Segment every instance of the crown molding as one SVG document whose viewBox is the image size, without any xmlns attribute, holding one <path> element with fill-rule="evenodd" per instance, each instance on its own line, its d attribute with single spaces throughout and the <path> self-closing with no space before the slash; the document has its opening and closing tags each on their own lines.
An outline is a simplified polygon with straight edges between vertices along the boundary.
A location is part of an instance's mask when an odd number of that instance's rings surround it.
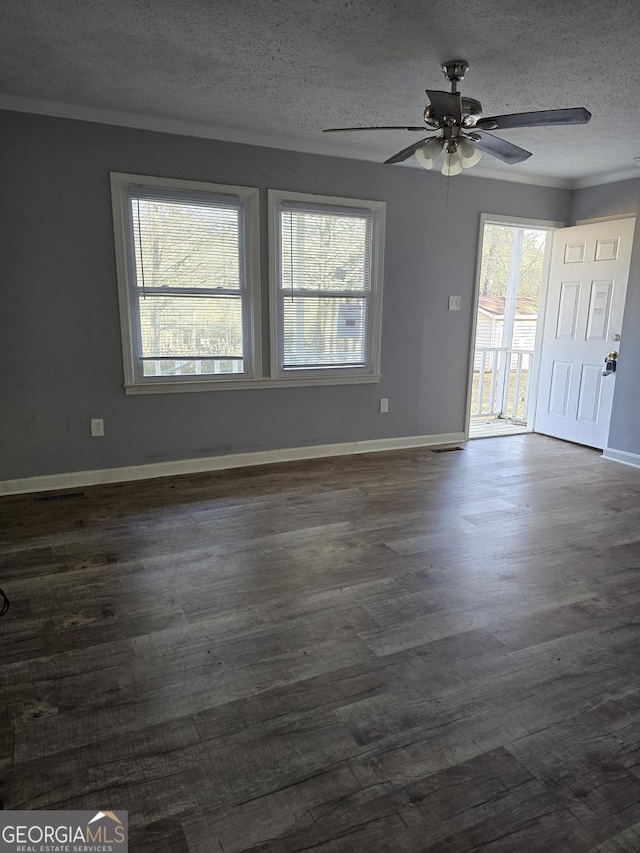
<svg viewBox="0 0 640 853">
<path fill-rule="evenodd" d="M 632 180 L 636 180 L 640 178 L 640 170 L 636 167 L 631 169 L 627 169 L 595 176 L 591 176 L 583 178 L 575 179 L 573 183 L 575 189 L 581 189 L 606 184 Z"/>
<path fill-rule="evenodd" d="M 573 180 L 548 176 L 544 176 L 521 172 L 511 171 L 505 171 L 483 167 L 474 167 L 472 169 L 466 170 L 461 175 L 468 177 L 476 177 L 532 185 L 564 189 L 574 189 L 574 184 Z"/>
<path fill-rule="evenodd" d="M 309 140 L 256 133 L 238 129 L 222 129 L 214 126 L 142 114 L 136 114 L 94 107 L 4 95 L 0 95 L 0 109 L 131 128 L 277 149 L 324 156 L 330 156 L 379 163 L 377 156 L 363 150 L 332 145 L 328 150 L 326 142 L 316 143 Z M 463 177 L 476 177 L 495 180 L 564 189 L 578 189 L 640 177 L 636 169 L 577 179 L 562 178 L 488 168 L 480 166 L 463 173 Z M 413 159 L 399 165 L 411 168 L 422 168 Z"/>
</svg>

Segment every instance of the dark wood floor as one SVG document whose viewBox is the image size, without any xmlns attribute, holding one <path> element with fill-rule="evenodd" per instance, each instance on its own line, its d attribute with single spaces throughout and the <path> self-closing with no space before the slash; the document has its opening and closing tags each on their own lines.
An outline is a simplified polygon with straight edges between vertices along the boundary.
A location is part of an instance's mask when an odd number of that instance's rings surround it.
<svg viewBox="0 0 640 853">
<path fill-rule="evenodd" d="M 128 809 L 133 851 L 156 853 L 322 852 L 404 853 L 640 851 L 640 472 L 602 459 L 597 452 L 531 434 L 472 442 L 457 452 L 402 451 L 84 489 L 84 498 L 34 504 L 32 495 L 0 499 L 4 545 L 0 566 L 0 584 L 11 597 L 11 611 L 0 620 L 2 797 L 5 809 Z"/>
</svg>

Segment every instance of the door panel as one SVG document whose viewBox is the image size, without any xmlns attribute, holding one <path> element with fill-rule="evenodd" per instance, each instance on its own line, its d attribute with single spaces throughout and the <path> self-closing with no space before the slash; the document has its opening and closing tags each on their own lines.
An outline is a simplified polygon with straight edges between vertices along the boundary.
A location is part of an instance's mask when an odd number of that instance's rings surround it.
<svg viewBox="0 0 640 853">
<path fill-rule="evenodd" d="M 554 361 L 552 365 L 552 370 L 550 396 L 548 410 L 553 414 L 562 417 L 566 416 L 568 409 L 568 400 L 570 384 L 572 366 L 569 362 Z"/>
<path fill-rule="evenodd" d="M 600 394 L 602 375 L 602 367 L 598 365 L 584 365 L 583 363 L 578 402 L 577 419 L 583 423 L 592 424 L 596 424 L 598 419 L 600 400 Z"/>
<path fill-rule="evenodd" d="M 588 318 L 587 332 L 586 337 L 587 341 L 596 341 L 603 342 L 607 340 L 607 331 L 609 324 L 610 311 L 614 282 L 610 280 L 608 281 L 593 281 L 591 284 L 591 293 Z"/>
<path fill-rule="evenodd" d="M 535 431 L 598 448 L 605 448 L 607 440 L 615 380 L 615 374 L 603 378 L 604 359 L 608 352 L 619 348 L 614 338 L 621 330 L 635 220 L 628 218 L 557 230 L 554 235 L 543 337 Z"/>
<path fill-rule="evenodd" d="M 562 282 L 556 330 L 556 338 L 560 340 L 574 340 L 576 335 L 576 325 L 581 283 L 579 282 Z"/>
</svg>

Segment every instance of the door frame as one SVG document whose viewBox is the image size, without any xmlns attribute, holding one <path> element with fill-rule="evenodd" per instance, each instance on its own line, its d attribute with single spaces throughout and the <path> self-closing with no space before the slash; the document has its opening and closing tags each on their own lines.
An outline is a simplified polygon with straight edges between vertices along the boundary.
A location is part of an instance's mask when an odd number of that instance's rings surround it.
<svg viewBox="0 0 640 853">
<path fill-rule="evenodd" d="M 547 231 L 551 233 L 566 226 L 564 222 L 509 216 L 499 214 L 481 213 L 478 232 L 476 266 L 471 323 L 467 396 L 465 412 L 465 439 L 469 439 L 474 362 L 481 275 L 483 240 L 485 224 L 489 223 L 514 227 L 528 228 Z M 529 396 L 535 388 L 535 395 L 529 397 L 529 415 L 527 430 L 530 431 L 535 421 L 537 401 L 537 389 L 539 374 L 541 342 L 545 316 L 551 253 L 551 240 L 547 238 L 543 264 L 542 283 L 533 360 L 528 391 Z"/>
</svg>

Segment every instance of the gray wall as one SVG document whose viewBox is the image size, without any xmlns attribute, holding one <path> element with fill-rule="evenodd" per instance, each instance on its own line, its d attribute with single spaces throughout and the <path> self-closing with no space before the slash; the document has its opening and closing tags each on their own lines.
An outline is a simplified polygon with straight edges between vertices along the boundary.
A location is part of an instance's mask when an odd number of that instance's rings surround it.
<svg viewBox="0 0 640 853">
<path fill-rule="evenodd" d="M 1 393 L 0 480 L 268 449 L 390 437 L 463 432 L 480 212 L 562 221 L 568 218 L 572 194 L 568 191 L 463 176 L 450 181 L 426 171 L 240 145 L 11 112 L 0 113 L 3 147 L 0 163 L 2 258 L 0 321 Z M 382 361 L 381 384 L 130 396 L 124 395 L 108 172 L 118 171 L 387 201 Z M 266 194 L 262 194 L 262 270 L 265 293 L 267 281 Z M 105 438 L 89 437 L 89 418 L 105 418 Z M 448 294 L 462 295 L 462 312 L 446 311 Z M 389 397 L 389 414 L 378 414 L 378 398 Z"/>
<path fill-rule="evenodd" d="M 629 213 L 637 213 L 640 189 L 640 176 L 638 179 L 600 185 L 573 191 L 568 224 L 572 225 L 581 220 L 592 219 Z"/>
<path fill-rule="evenodd" d="M 621 339 L 619 348 L 620 358 L 615 379 L 615 387 L 608 447 L 640 455 L 640 387 L 638 367 L 640 363 L 640 267 L 640 225 L 636 224 Z M 633 180 L 577 190 L 573 194 L 570 217 L 572 223 L 579 220 L 632 212 L 640 215 L 640 178 Z"/>
</svg>

